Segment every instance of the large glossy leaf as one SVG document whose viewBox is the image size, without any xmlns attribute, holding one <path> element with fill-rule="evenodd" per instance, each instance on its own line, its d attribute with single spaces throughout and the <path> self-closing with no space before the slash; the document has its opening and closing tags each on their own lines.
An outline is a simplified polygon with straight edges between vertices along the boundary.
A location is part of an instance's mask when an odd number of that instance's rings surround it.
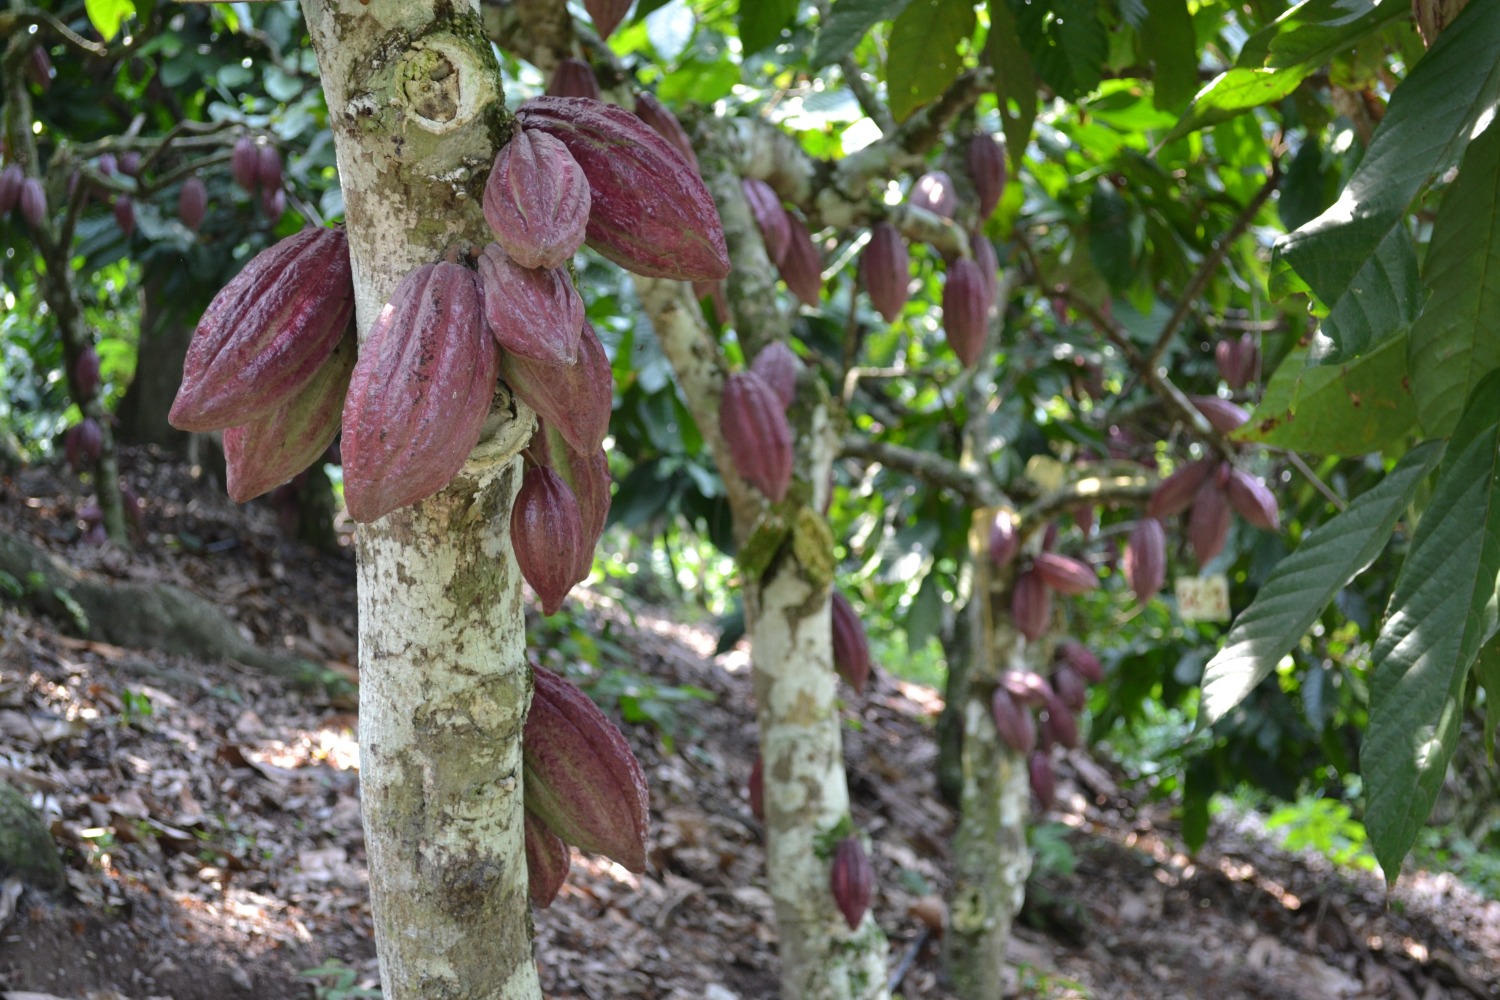
<svg viewBox="0 0 1500 1000">
<path fill-rule="evenodd" d="M 1338 592 L 1369 565 L 1387 544 L 1393 529 L 1420 484 L 1437 465 L 1443 453 L 1442 442 L 1428 442 L 1413 448 L 1379 484 L 1353 500 L 1347 509 L 1309 533 L 1296 550 L 1277 565 L 1248 608 L 1236 618 L 1222 650 L 1206 666 L 1202 684 L 1200 725 L 1211 725 L 1232 710 L 1292 650 Z"/>
<path fill-rule="evenodd" d="M 1098 14 L 1096 0 L 1053 0 L 1049 3 L 1031 3 L 1024 0 L 1009 0 L 1021 40 L 1031 54 L 1037 75 L 1065 99 L 1077 99 L 1098 85 L 1109 52 L 1109 34 Z"/>
<path fill-rule="evenodd" d="M 1283 238 L 1276 249 L 1325 305 L 1339 301 L 1400 220 L 1414 197 L 1437 171 L 1454 163 L 1470 139 L 1473 126 L 1500 98 L 1500 3 L 1470 4 L 1396 89 L 1365 156 L 1336 203 L 1316 219 Z"/>
<path fill-rule="evenodd" d="M 963 66 L 958 46 L 972 35 L 976 22 L 973 5 L 965 0 L 913 0 L 892 25 L 887 59 L 886 80 L 892 114 L 900 122 L 919 107 L 937 98 L 958 76 Z"/>
<path fill-rule="evenodd" d="M 1495 760 L 1495 737 L 1500 721 L 1500 641 L 1493 638 L 1481 648 L 1474 667 L 1476 681 L 1484 692 L 1485 700 L 1483 739 L 1488 759 L 1492 765 Z"/>
<path fill-rule="evenodd" d="M 990 27 L 986 40 L 986 51 L 994 71 L 995 89 L 1009 156 L 1014 169 L 1020 169 L 1036 116 L 1038 83 L 1029 52 L 1021 42 L 1015 18 L 1006 0 L 989 0 Z"/>
<path fill-rule="evenodd" d="M 911 0 L 837 0 L 820 26 L 811 63 L 813 69 L 838 61 L 851 54 L 860 41 L 874 24 L 897 17 Z"/>
<path fill-rule="evenodd" d="M 1140 32 L 1140 41 L 1144 53 L 1153 63 L 1154 104 L 1159 109 L 1178 109 L 1187 103 L 1198 90 L 1198 64 L 1195 35 L 1186 0 L 1146 0 L 1148 16 Z"/>
<path fill-rule="evenodd" d="M 740 0 L 738 27 L 745 54 L 752 54 L 770 46 L 778 40 L 781 32 L 792 24 L 798 8 L 797 0 Z"/>
<path fill-rule="evenodd" d="M 124 19 L 135 15 L 135 7 L 132 0 L 85 0 L 85 9 L 89 20 L 106 42 L 111 41 L 119 31 Z"/>
<path fill-rule="evenodd" d="M 1409 5 L 1397 0 L 1308 0 L 1289 10 L 1247 43 L 1240 55 L 1241 66 L 1247 54 L 1265 44 L 1264 65 L 1273 69 L 1304 65 L 1312 67 L 1322 65 L 1396 19 L 1410 16 Z"/>
<path fill-rule="evenodd" d="M 1459 735 L 1466 676 L 1481 646 L 1496 630 L 1496 585 L 1500 577 L 1500 422 L 1500 378 L 1483 382 L 1469 403 L 1469 419 L 1461 421 L 1430 501 L 1418 525 L 1375 649 L 1370 684 L 1370 722 L 1360 755 L 1367 800 L 1365 820 L 1375 854 L 1390 881 L 1394 881 L 1434 803 Z M 1484 422 L 1478 431 L 1464 425 Z"/>
<path fill-rule="evenodd" d="M 1464 156 L 1457 179 L 1446 194 L 1436 220 L 1423 269 L 1423 282 L 1432 294 L 1410 333 L 1410 357 L 1412 389 L 1423 428 L 1431 435 L 1447 434 L 1457 420 L 1462 402 L 1482 377 L 1500 366 L 1500 186 L 1500 125 L 1492 124 L 1470 146 Z"/>
<path fill-rule="evenodd" d="M 1319 329 L 1332 345 L 1318 359 L 1325 364 L 1338 363 L 1371 349 L 1408 328 L 1420 312 L 1423 296 L 1419 278 L 1416 253 L 1405 227 L 1392 227 L 1323 320 Z"/>
</svg>

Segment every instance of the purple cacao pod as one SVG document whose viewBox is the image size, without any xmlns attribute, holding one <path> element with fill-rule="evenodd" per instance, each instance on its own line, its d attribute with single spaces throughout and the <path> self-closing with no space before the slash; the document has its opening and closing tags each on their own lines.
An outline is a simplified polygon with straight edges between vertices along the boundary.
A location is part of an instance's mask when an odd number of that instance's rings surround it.
<svg viewBox="0 0 1500 1000">
<path fill-rule="evenodd" d="M 517 563 L 526 581 L 537 594 L 544 614 L 551 615 L 559 609 L 576 581 L 583 540 L 582 518 L 577 499 L 561 476 L 548 467 L 529 464 L 524 472 L 522 485 L 512 508 L 510 523 L 512 542 Z"/>
<path fill-rule="evenodd" d="M 1047 746 L 1055 743 L 1070 749 L 1077 749 L 1081 743 L 1081 735 L 1076 717 L 1071 709 L 1059 698 L 1055 698 L 1046 708 L 1046 717 L 1043 728 L 1048 735 Z"/>
<path fill-rule="evenodd" d="M 608 39 L 627 14 L 633 0 L 584 0 L 584 5 L 601 40 Z"/>
<path fill-rule="evenodd" d="M 874 307 L 888 323 L 894 322 L 901 314 L 909 297 L 910 277 L 910 256 L 904 239 L 894 226 L 881 221 L 872 227 L 870 240 L 860 257 L 860 279 Z"/>
<path fill-rule="evenodd" d="M 36 45 L 31 50 L 30 57 L 25 70 L 30 79 L 44 92 L 50 90 L 54 71 L 52 62 L 48 53 L 42 45 Z"/>
<path fill-rule="evenodd" d="M 1034 568 L 1018 573 L 1012 592 L 1012 613 L 1018 629 L 1027 640 L 1034 642 L 1046 633 L 1051 617 L 1051 592 Z"/>
<path fill-rule="evenodd" d="M 815 309 L 820 301 L 822 285 L 822 265 L 819 252 L 802 221 L 794 215 L 786 213 L 789 235 L 787 250 L 778 267 L 778 271 L 792 293 L 804 304 Z"/>
<path fill-rule="evenodd" d="M 1162 522 L 1152 516 L 1138 520 L 1131 533 L 1125 550 L 1124 571 L 1127 582 L 1139 602 L 1144 604 L 1157 594 L 1165 584 L 1166 564 L 1166 542 L 1165 531 Z"/>
<path fill-rule="evenodd" d="M 1003 568 L 1011 563 L 1019 552 L 1020 540 L 1013 517 L 1008 511 L 999 511 L 996 516 L 991 528 L 988 547 L 990 559 L 996 568 Z"/>
<path fill-rule="evenodd" d="M 767 254 L 772 263 L 780 267 L 785 259 L 789 248 L 791 237 L 790 219 L 777 193 L 764 181 L 757 178 L 742 178 L 742 189 L 754 220 L 762 235 Z"/>
<path fill-rule="evenodd" d="M 1224 434 L 1228 434 L 1249 420 L 1248 412 L 1234 403 L 1216 396 L 1201 396 L 1195 395 L 1188 397 L 1190 401 L 1216 430 Z"/>
<path fill-rule="evenodd" d="M 1055 694 L 1046 678 L 1032 670 L 1008 670 L 1002 674 L 1001 684 L 1018 703 L 1035 708 L 1044 708 Z"/>
<path fill-rule="evenodd" d="M 64 452 L 67 463 L 76 473 L 92 467 L 98 462 L 102 449 L 102 428 L 92 417 L 84 417 L 79 423 L 72 426 L 64 433 Z"/>
<path fill-rule="evenodd" d="M 580 335 L 577 361 L 573 365 L 561 366 L 536 361 L 518 354 L 501 352 L 501 375 L 516 395 L 562 436 L 580 454 L 592 454 L 598 450 L 607 434 L 613 401 L 613 375 L 608 356 L 591 325 L 584 321 Z"/>
<path fill-rule="evenodd" d="M 975 232 L 969 236 L 974 259 L 983 278 L 987 303 L 994 305 L 999 293 L 999 263 L 997 254 L 991 241 L 981 233 Z"/>
<path fill-rule="evenodd" d="M 284 188 L 263 188 L 260 200 L 262 211 L 271 226 L 275 226 L 280 220 L 284 212 L 286 203 L 286 193 Z"/>
<path fill-rule="evenodd" d="M 515 262 L 523 268 L 559 268 L 570 259 L 584 241 L 591 200 L 588 182 L 576 160 L 560 140 L 544 133 L 517 128 L 510 142 L 498 152 L 484 190 L 483 213 L 498 243 Z"/>
<path fill-rule="evenodd" d="M 181 385 L 168 417 L 175 428 L 207 432 L 247 422 L 286 401 L 311 379 L 341 340 L 353 320 L 354 296 L 346 235 L 342 229 L 310 228 L 281 241 L 256 256 L 208 305 L 188 347 Z"/>
<path fill-rule="evenodd" d="M 602 101 L 602 96 L 596 75 L 588 63 L 575 57 L 568 57 L 560 62 L 555 69 L 545 94 L 550 97 L 575 98 Z"/>
<path fill-rule="evenodd" d="M 180 218 L 189 230 L 196 232 L 201 225 L 206 215 L 207 205 L 207 190 L 203 181 L 194 175 L 185 181 L 179 193 L 178 209 Z"/>
<path fill-rule="evenodd" d="M 1087 684 L 1081 675 L 1068 663 L 1064 662 L 1053 672 L 1051 683 L 1059 702 L 1071 712 L 1081 712 L 1087 701 Z"/>
<path fill-rule="evenodd" d="M 1188 538 L 1200 570 L 1224 548 L 1231 519 L 1231 514 L 1225 491 L 1213 478 L 1200 485 L 1194 499 L 1188 525 Z"/>
<path fill-rule="evenodd" d="M 78 393 L 79 401 L 85 401 L 95 396 L 101 384 L 100 360 L 96 351 L 92 345 L 86 345 L 76 360 L 73 370 L 75 383 Z"/>
<path fill-rule="evenodd" d="M 764 794 L 763 761 L 761 756 L 757 755 L 751 769 L 747 783 L 747 792 L 749 807 L 754 818 L 758 821 L 764 823 L 765 819 L 764 810 Z"/>
<path fill-rule="evenodd" d="M 1044 811 L 1050 809 L 1055 802 L 1056 788 L 1055 775 L 1048 755 L 1040 750 L 1032 753 L 1029 759 L 1029 778 L 1032 791 Z"/>
<path fill-rule="evenodd" d="M 1152 494 L 1147 506 L 1148 517 L 1160 519 L 1179 513 L 1191 505 L 1198 489 L 1217 464 L 1214 459 L 1199 459 L 1182 466 L 1160 482 Z"/>
<path fill-rule="evenodd" d="M 619 108 L 580 98 L 541 97 L 525 102 L 517 113 L 523 127 L 538 129 L 561 139 L 582 168 L 591 188 L 591 209 L 586 235 L 588 244 L 607 258 L 638 275 L 685 280 L 712 280 L 726 277 L 730 264 L 715 203 L 695 170 L 674 147 L 634 115 Z"/>
<path fill-rule="evenodd" d="M 463 266 L 445 261 L 420 266 L 403 278 L 370 330 L 353 371 L 343 415 L 341 450 L 347 508 L 354 521 L 369 522 L 439 492 L 458 472 L 479 439 L 496 388 L 500 353 L 483 320 L 477 277 Z"/>
<path fill-rule="evenodd" d="M 1028 754 L 1035 749 L 1037 733 L 1034 720 L 1028 708 L 1018 702 L 1003 685 L 996 689 L 992 698 L 992 713 L 998 733 L 1007 746 L 1019 753 Z"/>
<path fill-rule="evenodd" d="M 978 264 L 970 258 L 959 258 L 949 268 L 942 295 L 944 333 L 949 345 L 965 367 L 972 367 L 982 354 L 986 337 L 989 302 L 986 292 L 986 283 Z"/>
<path fill-rule="evenodd" d="M 859 836 L 851 835 L 841 840 L 835 848 L 830 869 L 830 890 L 836 905 L 852 931 L 858 927 L 867 912 L 873 894 L 874 870 Z"/>
<path fill-rule="evenodd" d="M 1061 659 L 1073 669 L 1087 683 L 1096 684 L 1102 682 L 1104 674 L 1102 664 L 1093 652 L 1075 640 L 1066 640 L 1060 646 L 1059 652 Z"/>
<path fill-rule="evenodd" d="M 641 119 L 679 151 L 692 166 L 695 172 L 700 171 L 699 163 L 690 139 L 676 116 L 650 92 L 643 91 L 638 94 L 635 112 Z"/>
<path fill-rule="evenodd" d="M 563 840 L 588 853 L 603 854 L 634 872 L 645 871 L 649 816 L 648 790 L 642 768 L 620 731 L 580 689 L 544 668 L 534 667 L 534 694 L 523 732 L 523 787 L 526 808 Z"/>
<path fill-rule="evenodd" d="M 914 207 L 923 209 L 943 218 L 951 220 L 957 206 L 957 199 L 952 180 L 946 172 L 940 170 L 923 174 L 913 185 L 907 201 Z"/>
<path fill-rule="evenodd" d="M 257 188 L 259 169 L 259 154 L 254 140 L 248 136 L 243 136 L 235 141 L 231 161 L 231 173 L 235 181 L 245 190 L 253 194 Z"/>
<path fill-rule="evenodd" d="M 542 420 L 538 429 L 538 439 L 545 444 L 545 461 L 567 484 L 578 504 L 583 535 L 572 583 L 583 582 L 592 570 L 594 551 L 605 527 L 611 503 L 611 477 L 606 453 L 601 446 L 590 457 L 577 452 L 556 429 Z"/>
<path fill-rule="evenodd" d="M 833 590 L 831 594 L 831 619 L 833 660 L 836 671 L 858 694 L 862 695 L 871 671 L 871 654 L 865 629 L 847 598 L 839 591 Z"/>
<path fill-rule="evenodd" d="M 1253 378 L 1259 362 L 1258 352 L 1253 335 L 1246 333 L 1237 338 L 1220 340 L 1215 346 L 1215 357 L 1220 375 L 1232 390 L 1242 390 Z"/>
<path fill-rule="evenodd" d="M 1067 595 L 1078 595 L 1097 588 L 1100 581 L 1091 567 L 1079 560 L 1051 552 L 1042 552 L 1034 560 L 1033 569 L 1049 589 Z"/>
<path fill-rule="evenodd" d="M 275 146 L 268 143 L 257 147 L 256 181 L 264 193 L 281 189 L 283 175 L 282 160 L 279 152 Z"/>
<path fill-rule="evenodd" d="M 1263 482 L 1236 468 L 1230 468 L 1226 485 L 1227 499 L 1234 511 L 1255 527 L 1272 532 L 1279 531 L 1279 508 L 1275 496 Z"/>
<path fill-rule="evenodd" d="M 773 341 L 756 356 L 749 370 L 760 376 L 774 391 L 785 407 L 790 407 L 795 397 L 797 375 L 802 366 L 794 352 L 783 341 Z"/>
<path fill-rule="evenodd" d="M 127 238 L 133 233 L 135 226 L 135 213 L 132 200 L 128 195 L 121 194 L 116 197 L 112 209 L 114 217 L 121 231 Z"/>
<path fill-rule="evenodd" d="M 543 269 L 524 266 L 512 259 L 498 243 L 490 243 L 477 260 L 486 323 L 501 348 L 508 353 L 552 366 L 569 366 L 577 361 L 585 314 L 584 305 L 566 270 L 560 267 Z"/>
<path fill-rule="evenodd" d="M 28 177 L 23 179 L 19 197 L 20 210 L 23 218 L 32 229 L 42 229 L 46 221 L 48 210 L 45 192 L 39 179 Z"/>
<path fill-rule="evenodd" d="M 106 152 L 100 156 L 97 165 L 98 172 L 106 177 L 114 177 L 119 170 L 119 162 L 116 156 L 112 153 Z"/>
<path fill-rule="evenodd" d="M 1046 525 L 1043 536 L 1042 549 L 1045 552 L 1053 551 L 1056 547 L 1060 532 L 1058 524 L 1055 520 L 1049 520 Z"/>
<path fill-rule="evenodd" d="M 0 215 L 8 214 L 18 203 L 25 178 L 23 171 L 18 165 L 12 164 L 0 171 Z"/>
<path fill-rule="evenodd" d="M 791 481 L 793 463 L 792 436 L 785 410 L 774 390 L 756 373 L 745 371 L 731 374 L 725 382 L 720 411 L 720 426 L 735 469 L 744 480 L 774 502 L 781 502 Z"/>
<path fill-rule="evenodd" d="M 1004 190 L 1007 173 L 1003 148 L 992 135 L 985 133 L 975 133 L 970 139 L 967 150 L 967 165 L 979 202 L 979 218 L 982 223 L 991 216 L 999 202 Z"/>
<path fill-rule="evenodd" d="M 136 179 L 139 175 L 141 163 L 141 156 L 139 152 L 133 151 L 128 151 L 120 155 L 119 162 L 120 173 Z"/>
<path fill-rule="evenodd" d="M 524 813 L 524 835 L 528 880 L 528 894 L 533 904 L 540 908 L 546 908 L 553 902 L 565 882 L 571 862 L 570 850 L 567 844 L 530 811 Z"/>
</svg>

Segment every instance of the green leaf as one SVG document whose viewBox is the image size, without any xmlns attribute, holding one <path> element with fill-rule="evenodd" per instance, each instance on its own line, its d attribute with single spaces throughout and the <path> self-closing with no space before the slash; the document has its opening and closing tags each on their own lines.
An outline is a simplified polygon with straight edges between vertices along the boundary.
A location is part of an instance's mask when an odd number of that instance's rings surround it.
<svg viewBox="0 0 1500 1000">
<path fill-rule="evenodd" d="M 1414 535 L 1409 555 L 1397 579 L 1389 611 L 1372 655 L 1369 728 L 1360 755 L 1367 798 L 1366 823 L 1376 856 L 1391 883 L 1398 877 L 1401 863 L 1431 811 L 1458 738 L 1467 673 L 1481 646 L 1496 630 L 1496 582 L 1500 574 L 1500 428 L 1493 418 L 1500 410 L 1500 378 L 1483 382 L 1470 403 L 1473 412 L 1487 414 L 1491 422 L 1465 445 L 1444 467 Z"/>
<path fill-rule="evenodd" d="M 1152 61 L 1154 85 L 1153 99 L 1156 107 L 1163 110 L 1180 108 L 1197 93 L 1198 85 L 1196 38 L 1186 0 L 1146 0 L 1148 17 L 1139 35 L 1144 55 Z"/>
<path fill-rule="evenodd" d="M 1131 215 L 1129 206 L 1111 184 L 1100 180 L 1096 185 L 1089 204 L 1088 238 L 1089 254 L 1095 266 L 1115 290 L 1129 286 L 1135 278 L 1134 243 L 1131 232 Z"/>
<path fill-rule="evenodd" d="M 914 0 L 894 22 L 891 29 L 886 71 L 887 86 L 892 114 L 899 121 L 904 120 L 917 108 L 937 98 L 959 75 L 963 64 L 958 50 L 960 43 L 972 36 L 976 23 L 974 8 L 967 0 Z"/>
<path fill-rule="evenodd" d="M 986 40 L 986 56 L 994 71 L 995 89 L 1009 156 L 1014 170 L 1020 171 L 1037 111 L 1037 95 L 1038 83 L 1029 52 L 1021 43 L 1015 18 L 1005 0 L 989 0 L 990 27 Z"/>
<path fill-rule="evenodd" d="M 1343 295 L 1405 213 L 1408 205 L 1433 174 L 1455 161 L 1469 140 L 1474 124 L 1500 98 L 1500 3 L 1470 4 L 1394 92 L 1386 112 L 1365 155 L 1337 202 L 1319 217 L 1278 241 L 1276 251 L 1304 280 L 1321 301 L 1331 305 Z"/>
<path fill-rule="evenodd" d="M 798 5 L 797 0 L 741 0 L 738 13 L 738 29 L 744 53 L 750 55 L 770 46 L 779 40 L 781 32 L 792 24 L 796 16 Z"/>
<path fill-rule="evenodd" d="M 1388 233 L 1323 319 L 1319 330 L 1332 344 L 1317 360 L 1325 364 L 1341 362 L 1386 341 L 1411 325 L 1421 311 L 1423 296 L 1420 284 L 1416 254 L 1411 238 L 1404 227 L 1394 227 Z"/>
<path fill-rule="evenodd" d="M 827 18 L 820 24 L 810 68 L 815 69 L 838 61 L 851 54 L 860 41 L 873 25 L 899 16 L 911 0 L 838 0 L 830 9 Z"/>
<path fill-rule="evenodd" d="M 119 31 L 124 19 L 134 16 L 135 8 L 132 0 L 85 0 L 85 7 L 88 18 L 105 42 L 111 41 Z"/>
<path fill-rule="evenodd" d="M 1235 67 L 1221 74 L 1198 93 L 1188 111 L 1162 141 L 1166 144 L 1191 132 L 1229 119 L 1247 110 L 1280 100 L 1293 92 L 1307 74 L 1304 69 L 1270 70 Z"/>
<path fill-rule="evenodd" d="M 1410 10 L 1398 0 L 1375 2 L 1368 0 L 1309 0 L 1289 10 L 1257 36 L 1270 32 L 1263 65 L 1273 69 L 1301 66 L 1310 68 L 1323 65 L 1397 19 L 1410 16 Z M 1244 48 L 1259 47 L 1260 41 L 1253 39 Z M 1246 54 L 1242 49 L 1239 65 L 1243 65 Z"/>
<path fill-rule="evenodd" d="M 1485 694 L 1485 704 L 1483 740 L 1489 762 L 1492 766 L 1495 761 L 1495 736 L 1500 720 L 1500 642 L 1493 638 L 1480 649 L 1474 668 L 1475 678 Z"/>
<path fill-rule="evenodd" d="M 1268 382 L 1250 421 L 1234 434 L 1233 438 L 1319 454 L 1353 456 L 1381 450 L 1403 439 L 1416 423 L 1416 409 L 1407 381 L 1407 351 L 1405 337 L 1395 337 L 1366 354 L 1342 365 L 1308 366 L 1306 349 L 1293 350 L 1282 362 Z"/>
<path fill-rule="evenodd" d="M 1098 85 L 1109 53 L 1109 35 L 1104 23 L 1098 15 L 1097 0 L 1051 0 L 1050 4 L 1032 3 L 1027 0 L 1009 0 L 1011 11 L 1015 16 L 1021 40 L 1031 54 L 1037 75 L 1067 101 L 1081 97 Z"/>
<path fill-rule="evenodd" d="M 1380 483 L 1352 501 L 1347 509 L 1309 533 L 1296 550 L 1278 564 L 1247 609 L 1236 618 L 1223 647 L 1204 669 L 1199 726 L 1209 726 L 1221 719 L 1273 670 L 1280 659 L 1293 649 L 1336 594 L 1369 565 L 1383 549 L 1420 484 L 1437 465 L 1445 450 L 1442 442 L 1427 442 L 1411 449 Z"/>
<path fill-rule="evenodd" d="M 1500 366 L 1500 340 L 1494 327 L 1500 314 L 1500 127 L 1493 123 L 1468 147 L 1456 180 L 1446 193 L 1437 215 L 1421 278 L 1432 296 L 1412 327 L 1409 343 L 1412 387 L 1423 429 L 1434 436 L 1450 432 L 1463 401 L 1483 376 Z"/>
</svg>

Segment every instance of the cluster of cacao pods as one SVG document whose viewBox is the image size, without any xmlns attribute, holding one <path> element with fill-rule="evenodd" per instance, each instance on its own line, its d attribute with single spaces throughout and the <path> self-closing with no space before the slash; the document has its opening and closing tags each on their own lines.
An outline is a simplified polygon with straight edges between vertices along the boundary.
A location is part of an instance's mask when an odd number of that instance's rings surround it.
<svg viewBox="0 0 1500 1000">
<path fill-rule="evenodd" d="M 1099 587 L 1099 578 L 1093 569 L 1083 561 L 1051 551 L 1057 540 L 1056 523 L 1049 525 L 1043 543 L 1043 551 L 1030 558 L 1017 574 L 1011 591 L 1011 610 L 1017 628 L 1028 641 L 1036 641 L 1046 632 L 1052 616 L 1052 594 L 1057 592 L 1071 597 Z M 1015 522 L 1009 512 L 1001 511 L 992 526 L 989 541 L 989 556 L 998 569 L 1008 565 L 1019 555 L 1019 539 Z"/>
<path fill-rule="evenodd" d="M 806 306 L 816 307 L 820 299 L 822 284 L 822 265 L 820 252 L 812 239 L 805 221 L 795 211 L 787 209 L 774 189 L 764 181 L 754 178 L 747 178 L 742 181 L 744 193 L 754 219 L 762 235 L 767 252 L 789 290 Z"/>
<path fill-rule="evenodd" d="M 285 208 L 286 194 L 283 185 L 283 166 L 280 152 L 270 142 L 258 143 L 249 136 L 242 136 L 236 141 L 231 158 L 231 173 L 236 182 L 251 195 L 258 195 L 261 209 L 273 225 L 279 220 Z"/>
<path fill-rule="evenodd" d="M 39 178 L 26 176 L 19 164 L 10 164 L 0 171 L 0 215 L 5 215 L 19 205 L 22 217 L 30 228 L 39 229 L 44 225 L 47 215 L 47 201 L 45 191 Z"/>
<path fill-rule="evenodd" d="M 68 428 L 63 437 L 65 459 L 71 468 L 78 472 L 91 468 L 99 461 L 103 440 L 102 428 L 92 416 L 84 416 L 78 423 Z M 85 408 L 88 402 L 96 397 L 102 384 L 99 356 L 92 345 L 85 345 L 73 366 L 73 381 L 75 400 L 80 408 Z"/>
<path fill-rule="evenodd" d="M 1189 510 L 1187 537 L 1200 569 L 1221 552 L 1229 530 L 1232 510 L 1258 529 L 1279 531 L 1279 508 L 1274 495 L 1263 482 L 1228 462 L 1212 458 L 1204 458 L 1187 463 L 1162 480 L 1153 493 L 1147 505 L 1147 520 L 1159 520 Z M 1141 582 L 1138 587 L 1133 577 L 1131 583 L 1138 596 L 1157 592 L 1148 586 L 1156 576 L 1164 578 L 1164 533 L 1158 551 L 1154 530 L 1137 526 L 1142 538 L 1138 553 L 1127 552 L 1127 573 L 1133 560 L 1140 563 Z M 1163 579 L 1156 579 L 1156 589 L 1160 588 Z"/>
<path fill-rule="evenodd" d="M 542 667 L 533 667 L 534 691 L 522 738 L 525 838 L 530 896 L 537 906 L 549 906 L 563 884 L 570 864 L 569 844 L 589 853 L 601 854 L 637 873 L 645 870 L 649 814 L 648 790 L 642 768 L 619 729 L 575 685 Z"/>
<path fill-rule="evenodd" d="M 792 478 L 794 459 L 792 429 L 786 413 L 795 398 L 797 374 L 802 364 L 784 343 L 774 342 L 760 352 L 747 370 L 731 374 L 725 381 L 720 406 L 720 427 L 734 467 L 739 476 L 773 502 L 778 503 L 784 499 Z"/>
<path fill-rule="evenodd" d="M 1030 779 L 1033 791 L 1044 809 L 1051 807 L 1055 793 L 1055 782 L 1050 755 L 1053 744 L 1073 749 L 1080 745 L 1079 715 L 1086 704 L 1088 686 L 1102 682 L 1103 668 L 1097 657 L 1079 642 L 1068 640 L 1060 644 L 1049 678 L 1030 670 L 1006 671 L 992 696 L 992 716 L 1001 739 L 1011 750 L 1028 757 Z M 1040 727 L 1035 712 L 1041 715 Z"/>
</svg>

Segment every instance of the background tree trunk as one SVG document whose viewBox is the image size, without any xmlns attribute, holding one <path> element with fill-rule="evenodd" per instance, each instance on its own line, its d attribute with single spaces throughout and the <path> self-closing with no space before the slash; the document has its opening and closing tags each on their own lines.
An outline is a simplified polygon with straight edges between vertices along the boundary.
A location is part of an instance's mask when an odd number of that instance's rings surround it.
<svg viewBox="0 0 1500 1000">
<path fill-rule="evenodd" d="M 197 322 L 197 309 L 191 314 L 167 301 L 163 276 L 148 269 L 143 281 L 137 369 L 120 402 L 117 413 L 120 439 L 136 444 L 155 444 L 176 455 L 186 455 L 190 434 L 169 425 L 168 414 L 180 386 L 187 348 Z"/>
</svg>

